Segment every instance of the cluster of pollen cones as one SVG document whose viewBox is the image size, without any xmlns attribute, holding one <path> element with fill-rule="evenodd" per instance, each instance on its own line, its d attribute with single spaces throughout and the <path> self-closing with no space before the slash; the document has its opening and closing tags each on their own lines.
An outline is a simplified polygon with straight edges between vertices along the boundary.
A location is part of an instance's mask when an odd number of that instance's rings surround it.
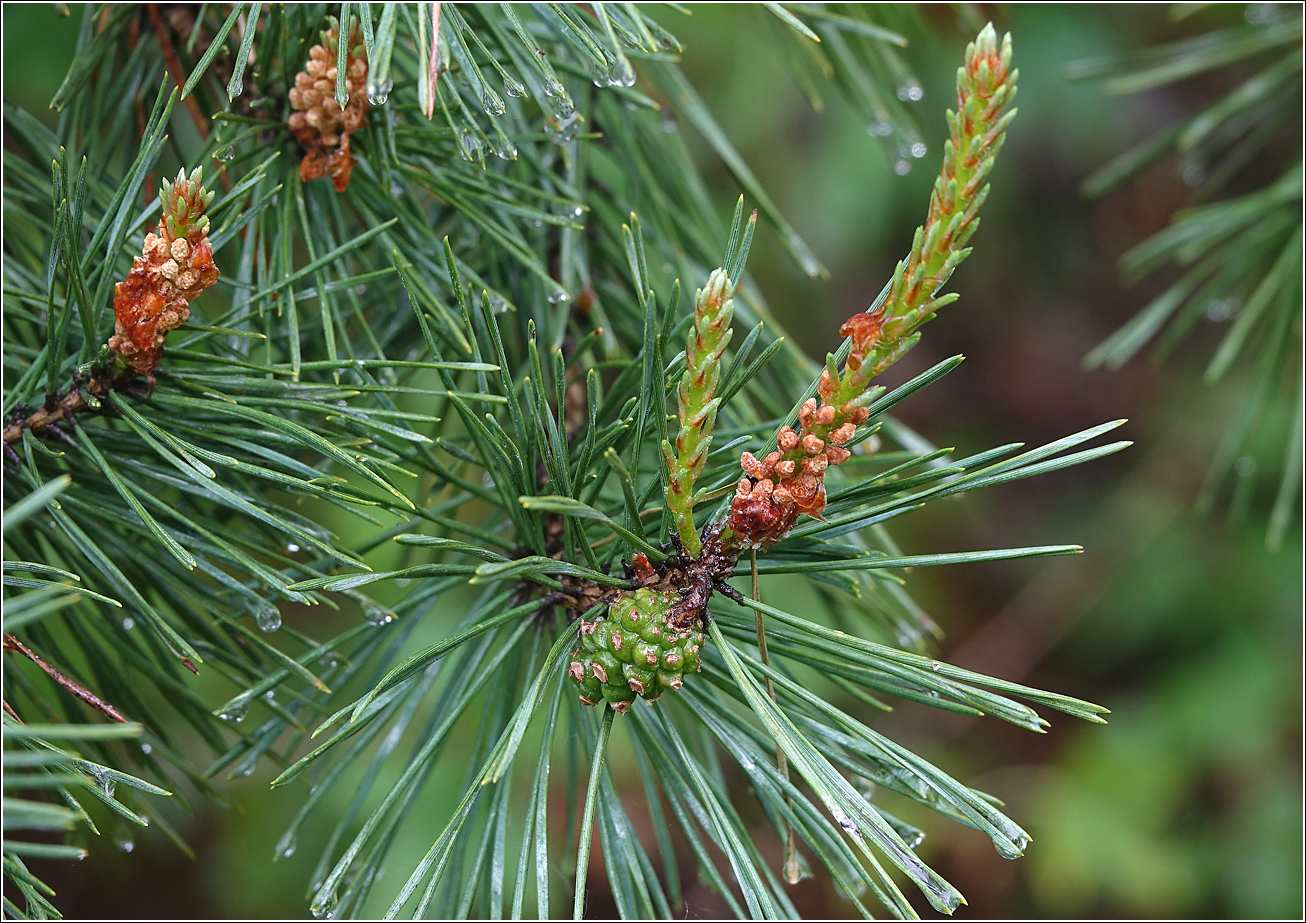
<svg viewBox="0 0 1306 923">
<path fill-rule="evenodd" d="M 203 290 L 216 282 L 219 272 L 214 263 L 208 231 L 209 220 L 201 214 L 212 199 L 212 193 L 202 189 L 198 168 L 188 179 L 182 171 L 172 184 L 160 191 L 164 212 L 155 231 L 146 235 L 141 256 L 135 258 L 129 275 L 116 285 L 114 298 L 115 332 L 108 344 L 141 375 L 151 375 L 160 363 L 166 334 L 181 325 L 190 315 L 189 305 Z"/>
<path fill-rule="evenodd" d="M 742 452 L 741 463 L 745 476 L 739 480 L 727 524 L 742 548 L 765 548 L 778 542 L 791 530 L 799 515 L 807 514 L 819 518 L 826 505 L 825 469 L 845 462 L 852 454 L 844 446 L 854 439 L 858 425 L 868 420 L 869 410 L 855 401 L 838 402 L 839 381 L 833 380 L 828 371 L 823 371 L 817 388 L 822 401 L 810 397 L 798 410 L 799 431 L 784 425 L 777 434 L 777 448 L 760 460 L 749 452 Z M 874 315 L 861 314 L 847 320 L 840 333 L 854 338 L 847 368 L 856 370 L 880 333 L 879 319 Z"/>
<path fill-rule="evenodd" d="M 346 83 L 349 99 L 343 110 L 335 100 L 338 72 L 338 30 L 334 28 L 322 33 L 322 43 L 313 46 L 304 70 L 296 75 L 295 84 L 289 91 L 289 100 L 293 110 L 288 122 L 291 132 L 306 152 L 300 164 L 299 175 L 304 183 L 330 174 L 336 190 L 341 193 L 347 188 L 356 159 L 350 154 L 350 135 L 364 125 L 367 105 L 366 86 L 368 66 L 364 48 L 353 31 L 349 37 Z"/>
</svg>

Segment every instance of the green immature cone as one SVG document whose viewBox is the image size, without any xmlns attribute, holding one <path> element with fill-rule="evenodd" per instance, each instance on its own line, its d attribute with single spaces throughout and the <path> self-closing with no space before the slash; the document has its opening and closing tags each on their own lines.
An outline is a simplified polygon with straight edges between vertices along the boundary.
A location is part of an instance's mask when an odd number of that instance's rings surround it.
<svg viewBox="0 0 1306 923">
<path fill-rule="evenodd" d="M 701 670 L 701 651 L 705 636 L 695 628 L 675 628 L 668 617 L 679 597 L 674 595 L 641 588 L 633 594 L 623 596 L 611 604 L 605 617 L 581 625 L 581 647 L 574 652 L 568 673 L 579 687 L 581 702 L 587 705 L 597 705 L 605 701 L 620 713 L 626 712 L 637 696 L 650 701 L 657 699 L 667 689 L 680 689 L 684 674 Z"/>
<path fill-rule="evenodd" d="M 720 382 L 721 357 L 732 336 L 733 296 L 735 286 L 724 269 L 713 270 L 705 287 L 696 293 L 694 324 L 687 338 L 686 367 L 677 391 L 678 415 L 681 425 L 673 446 L 664 440 L 662 450 L 668 473 L 666 500 L 684 550 L 690 557 L 697 557 L 702 551 L 701 541 L 693 520 L 694 486 L 704 467 L 711 444 L 711 436 L 719 403 L 715 396 Z"/>
</svg>

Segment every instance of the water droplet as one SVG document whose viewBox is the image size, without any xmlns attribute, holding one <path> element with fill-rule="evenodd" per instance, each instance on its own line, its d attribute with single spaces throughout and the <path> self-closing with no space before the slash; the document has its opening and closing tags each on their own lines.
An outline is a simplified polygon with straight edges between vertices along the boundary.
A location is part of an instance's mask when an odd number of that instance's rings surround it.
<svg viewBox="0 0 1306 923">
<path fill-rule="evenodd" d="M 1233 299 L 1215 299 L 1210 302 L 1205 312 L 1208 320 L 1215 322 L 1221 322 L 1227 320 L 1236 314 L 1240 307 L 1239 302 Z"/>
<path fill-rule="evenodd" d="M 393 87 L 393 80 L 387 77 L 384 81 L 379 81 L 369 80 L 367 87 L 367 96 L 369 105 L 376 106 L 382 106 L 386 104 L 389 94 Z"/>
<path fill-rule="evenodd" d="M 340 665 L 342 661 L 339 655 L 334 652 L 327 652 L 319 658 L 319 664 L 324 667 L 330 668 L 335 667 Z"/>
<path fill-rule="evenodd" d="M 1238 475 L 1245 478 L 1251 476 L 1256 472 L 1257 464 L 1254 458 L 1245 454 L 1235 463 L 1235 470 Z"/>
<path fill-rule="evenodd" d="M 366 285 L 360 283 L 354 286 L 353 289 L 354 294 L 358 295 L 362 295 L 366 293 L 367 289 Z"/>
<path fill-rule="evenodd" d="M 914 84 L 900 86 L 897 90 L 897 97 L 903 101 L 920 101 L 923 97 L 923 87 Z"/>
<path fill-rule="evenodd" d="M 299 545 L 294 543 L 287 543 L 286 548 L 287 553 L 293 553 L 297 552 L 301 550 Z"/>
<path fill-rule="evenodd" d="M 316 895 L 310 906 L 310 910 L 313 916 L 318 919 L 329 919 L 334 915 L 338 902 L 337 894 L 333 889 L 330 893 Z"/>
<path fill-rule="evenodd" d="M 260 630 L 266 632 L 272 632 L 276 631 L 281 627 L 282 621 L 281 615 L 275 606 L 268 605 L 265 609 L 261 607 L 255 611 L 255 619 Z"/>
<path fill-rule="evenodd" d="M 893 125 L 887 121 L 881 120 L 875 122 L 868 126 L 868 134 L 881 137 L 887 137 L 893 133 Z"/>
<path fill-rule="evenodd" d="M 152 752 L 152 747 L 147 743 L 142 743 L 140 746 L 142 753 L 149 756 Z"/>
<path fill-rule="evenodd" d="M 565 289 L 559 287 L 550 291 L 546 296 L 548 303 L 556 304 L 569 301 L 571 296 Z"/>
<path fill-rule="evenodd" d="M 569 220 L 581 217 L 584 213 L 583 207 L 579 205 L 564 205 L 556 211 L 558 217 Z"/>
<path fill-rule="evenodd" d="M 671 118 L 665 118 L 660 125 L 660 130 L 664 133 L 670 134 L 678 131 L 678 126 L 675 120 Z"/>
<path fill-rule="evenodd" d="M 605 76 L 605 84 L 610 87 L 618 86 L 628 88 L 633 86 L 636 81 L 636 74 L 628 59 L 621 55 L 608 70 Z"/>
<path fill-rule="evenodd" d="M 374 603 L 369 602 L 364 605 L 364 616 L 368 622 L 377 625 L 384 625 L 393 622 L 395 618 L 393 611 Z"/>
<path fill-rule="evenodd" d="M 293 833 L 288 831 L 277 844 L 276 851 L 279 856 L 289 858 L 295 854 L 297 847 L 297 839 Z"/>
<path fill-rule="evenodd" d="M 813 871 L 810 862 L 804 854 L 796 850 L 792 861 L 785 864 L 784 871 L 786 880 L 791 884 L 795 884 L 812 877 Z"/>
<path fill-rule="evenodd" d="M 486 114 L 492 117 L 496 117 L 505 114 L 506 108 L 504 101 L 492 88 L 486 85 L 483 89 L 482 100 L 482 107 Z"/>
<path fill-rule="evenodd" d="M 559 82 L 555 76 L 550 75 L 546 75 L 544 89 L 546 96 L 556 99 L 560 99 L 569 104 L 565 87 Z"/>
<path fill-rule="evenodd" d="M 952 914 L 961 906 L 962 900 L 961 895 L 954 890 L 932 880 L 927 883 L 927 887 L 935 897 L 945 913 Z"/>
<path fill-rule="evenodd" d="M 1265 24 L 1277 21 L 1280 17 L 1280 3 L 1252 3 L 1246 9 L 1244 15 L 1247 22 L 1253 24 Z"/>
<path fill-rule="evenodd" d="M 122 628 L 129 631 L 135 628 L 135 620 L 131 617 L 126 617 L 122 619 Z"/>
<path fill-rule="evenodd" d="M 114 838 L 114 842 L 118 849 L 126 853 L 131 853 L 134 849 L 134 842 L 130 835 L 125 832 L 120 832 L 115 834 Z"/>
<path fill-rule="evenodd" d="M 893 168 L 894 173 L 900 176 L 907 175 L 911 169 L 911 165 L 909 161 L 905 159 L 899 159 L 894 163 Z"/>
<path fill-rule="evenodd" d="M 218 159 L 224 162 L 229 162 L 233 160 L 235 155 L 234 149 L 230 144 L 219 151 L 217 155 Z"/>
<path fill-rule="evenodd" d="M 390 191 L 392 197 L 399 198 L 405 195 L 405 188 L 397 182 L 391 184 Z"/>
<path fill-rule="evenodd" d="M 249 698 L 242 696 L 232 702 L 229 709 L 220 713 L 219 716 L 220 720 L 235 723 L 243 722 L 247 716 L 249 707 Z"/>
<path fill-rule="evenodd" d="M 113 797 L 116 789 L 116 781 L 110 771 L 103 767 L 93 764 L 83 763 L 79 766 L 85 773 L 89 775 L 103 794 L 107 797 Z"/>
<path fill-rule="evenodd" d="M 275 689 L 268 689 L 264 694 L 265 698 L 269 700 L 275 700 Z"/>
<path fill-rule="evenodd" d="M 563 96 L 554 99 L 551 107 L 553 117 L 560 121 L 565 122 L 577 117 L 578 113 L 574 104 L 570 98 Z"/>
<path fill-rule="evenodd" d="M 470 131 L 464 130 L 459 133 L 458 140 L 461 157 L 470 162 L 479 162 L 483 160 L 484 148 L 479 138 Z"/>
<path fill-rule="evenodd" d="M 1190 187 L 1195 187 L 1201 184 L 1205 180 L 1206 176 L 1205 170 L 1199 165 L 1195 164 L 1189 164 L 1182 170 L 1182 179 L 1184 183 Z"/>
<path fill-rule="evenodd" d="M 910 150 L 911 155 L 916 158 L 924 157 L 927 152 L 927 145 L 923 142 L 919 142 L 912 143 Z"/>
<path fill-rule="evenodd" d="M 941 663 L 937 661 L 933 661 L 931 664 L 931 670 L 937 672 L 941 669 Z"/>
<path fill-rule="evenodd" d="M 501 159 L 507 161 L 517 160 L 518 150 L 515 144 L 505 135 L 501 132 L 497 132 L 491 142 L 491 146 L 495 155 Z"/>
<path fill-rule="evenodd" d="M 546 122 L 546 132 L 552 142 L 559 145 L 563 145 L 571 143 L 575 137 L 578 120 L 565 125 L 556 125 L 551 122 Z"/>
<path fill-rule="evenodd" d="M 571 100 L 564 96 L 553 99 L 552 112 L 548 125 L 550 137 L 555 143 L 562 144 L 568 143 L 573 140 L 580 123 L 580 116 Z"/>
<path fill-rule="evenodd" d="M 994 844 L 997 851 L 1003 858 L 1014 859 L 1022 857 L 1029 842 L 1028 837 L 1019 836 L 1009 840 L 1004 837 L 994 837 Z"/>
<path fill-rule="evenodd" d="M 527 90 L 522 84 L 509 76 L 504 75 L 504 89 L 506 94 L 511 97 L 518 98 L 524 98 L 527 94 Z"/>
</svg>

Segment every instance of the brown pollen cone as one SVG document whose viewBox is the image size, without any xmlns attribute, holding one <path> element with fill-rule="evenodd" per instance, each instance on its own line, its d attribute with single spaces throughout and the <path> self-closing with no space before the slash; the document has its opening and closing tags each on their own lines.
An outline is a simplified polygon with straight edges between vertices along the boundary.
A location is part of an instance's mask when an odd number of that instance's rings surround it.
<svg viewBox="0 0 1306 923">
<path fill-rule="evenodd" d="M 297 75 L 288 95 L 293 110 L 288 122 L 291 132 L 306 152 L 300 164 L 299 175 L 305 183 L 329 174 L 338 193 L 346 190 L 356 158 L 350 154 L 350 135 L 364 125 L 367 105 L 366 84 L 368 68 L 364 47 L 353 29 L 349 37 L 346 83 L 349 99 L 343 111 L 334 99 L 337 80 L 338 26 L 322 32 L 322 43 L 312 47 L 304 70 Z"/>
<path fill-rule="evenodd" d="M 212 194 L 201 187 L 201 173 L 197 168 L 188 179 L 183 170 L 172 184 L 160 190 L 164 213 L 155 231 L 146 235 L 141 255 L 135 258 L 129 275 L 116 285 L 114 297 L 115 333 L 107 343 L 140 375 L 151 375 L 160 363 L 165 336 L 189 318 L 189 304 L 206 288 L 214 284 L 219 275 L 213 259 L 211 242 L 208 236 L 209 221 L 202 213 L 212 199 Z"/>
<path fill-rule="evenodd" d="M 839 386 L 823 371 L 817 390 L 822 399 L 810 398 L 798 410 L 799 430 L 783 425 L 777 436 L 777 448 L 760 460 L 748 451 L 741 454 L 741 466 L 746 476 L 739 480 L 727 523 L 741 547 L 763 549 L 784 539 L 802 513 L 819 518 L 826 504 L 825 471 L 846 461 L 852 453 L 843 447 L 855 437 L 857 426 L 869 418 L 869 410 L 854 400 L 839 402 Z M 881 335 L 882 313 L 856 314 L 844 323 L 839 333 L 852 339 L 851 348 L 845 367 L 851 379 L 860 379 L 864 362 Z M 864 390 L 866 382 L 858 380 L 858 391 Z"/>
</svg>

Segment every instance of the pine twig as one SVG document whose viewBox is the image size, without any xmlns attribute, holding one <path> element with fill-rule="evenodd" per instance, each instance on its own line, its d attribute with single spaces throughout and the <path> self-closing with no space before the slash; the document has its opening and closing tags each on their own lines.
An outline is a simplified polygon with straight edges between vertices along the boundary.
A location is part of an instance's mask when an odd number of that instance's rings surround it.
<svg viewBox="0 0 1306 923">
<path fill-rule="evenodd" d="M 72 439 L 57 428 L 56 424 L 65 421 L 72 421 L 79 413 L 95 411 L 111 391 L 121 388 L 136 377 L 134 372 L 127 372 L 115 379 L 107 376 L 95 377 L 84 383 L 77 383 L 64 395 L 55 398 L 33 413 L 14 419 L 4 427 L 4 443 L 8 447 L 21 440 L 23 431 L 30 429 L 37 435 L 60 433 L 59 438 Z M 88 392 L 96 404 L 85 399 Z"/>
<path fill-rule="evenodd" d="M 46 662 L 39 656 L 11 634 L 4 634 L 3 639 L 3 647 L 5 651 L 17 652 L 28 658 L 55 681 L 60 686 L 81 700 L 113 720 L 122 723 L 128 723 L 126 718 L 115 708 L 104 701 L 77 682 Z M 6 711 L 13 713 L 6 702 Z"/>
</svg>

